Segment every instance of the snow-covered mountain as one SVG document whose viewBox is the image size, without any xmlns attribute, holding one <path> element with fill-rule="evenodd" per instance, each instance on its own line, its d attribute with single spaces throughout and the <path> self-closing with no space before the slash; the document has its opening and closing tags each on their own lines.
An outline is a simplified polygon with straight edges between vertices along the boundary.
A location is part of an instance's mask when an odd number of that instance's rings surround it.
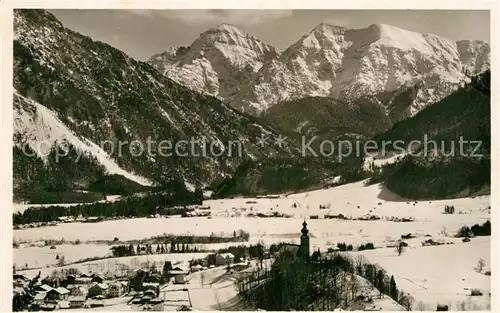
<svg viewBox="0 0 500 313">
<path fill-rule="evenodd" d="M 149 62 L 173 80 L 185 85 L 194 90 L 222 98 L 226 98 L 239 91 L 240 86 L 251 79 L 263 64 L 277 55 L 274 48 L 249 35 L 234 25 L 222 24 L 217 27 L 202 33 L 199 38 L 192 43 L 190 47 L 173 47 L 162 53 L 152 56 Z"/>
<path fill-rule="evenodd" d="M 133 59 L 117 49 L 65 28 L 53 15 L 43 10 L 16 10 L 14 16 L 14 144 L 15 164 L 14 179 L 27 188 L 32 185 L 41 185 L 47 181 L 66 180 L 69 188 L 76 186 L 75 177 L 83 179 L 85 183 L 78 182 L 78 188 L 83 189 L 99 176 L 116 174 L 143 185 L 173 178 L 186 182 L 189 186 L 209 184 L 232 173 L 243 159 L 279 156 L 284 158 L 298 155 L 298 149 L 268 145 L 264 147 L 257 145 L 256 138 L 265 132 L 271 143 L 279 133 L 254 118 L 242 114 L 213 97 L 195 92 L 168 79 L 150 65 Z M 56 149 L 67 149 L 84 154 L 86 168 L 81 162 L 76 169 L 70 162 L 55 175 L 56 169 L 62 164 L 53 164 L 53 158 L 47 156 Z M 25 148 L 31 153 L 22 153 Z"/>
<path fill-rule="evenodd" d="M 375 24 L 363 29 L 350 29 L 322 23 L 281 53 L 277 53 L 269 46 L 257 45 L 258 40 L 245 34 L 236 28 L 223 25 L 202 35 L 177 58 L 172 57 L 171 51 L 153 57 L 150 62 L 174 80 L 191 88 L 218 96 L 240 110 L 259 113 L 278 103 L 311 96 L 329 97 L 348 102 L 355 102 L 360 99 L 368 99 L 383 106 L 394 120 L 412 116 L 428 104 L 439 100 L 454 91 L 465 80 L 464 73 L 475 74 L 490 68 L 490 46 L 482 41 L 455 41 L 430 34 L 421 34 L 382 24 Z M 226 88 L 229 76 L 232 86 L 239 85 L 239 87 Z"/>
</svg>

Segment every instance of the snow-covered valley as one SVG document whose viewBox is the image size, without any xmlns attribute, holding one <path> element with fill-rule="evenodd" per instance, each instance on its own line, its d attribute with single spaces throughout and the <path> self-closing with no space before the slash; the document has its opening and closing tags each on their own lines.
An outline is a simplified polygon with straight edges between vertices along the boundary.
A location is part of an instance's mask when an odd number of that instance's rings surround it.
<svg viewBox="0 0 500 313">
<path fill-rule="evenodd" d="M 354 246 L 371 242 L 377 249 L 350 253 L 355 256 L 363 255 L 372 262 L 377 263 L 396 278 L 398 285 L 415 297 L 415 306 L 431 309 L 438 303 L 448 304 L 452 307 L 466 306 L 471 309 L 485 309 L 489 302 L 490 277 L 476 272 L 474 268 L 479 259 L 484 259 L 489 267 L 490 253 L 490 237 L 477 237 L 466 243 L 454 236 L 460 227 L 483 223 L 490 218 L 490 196 L 432 201 L 407 201 L 397 197 L 379 185 L 364 186 L 364 181 L 305 193 L 274 196 L 270 198 L 244 198 L 209 200 L 203 204 L 210 206 L 212 218 L 200 217 L 142 218 L 92 223 L 63 223 L 56 226 L 14 230 L 14 240 L 26 243 L 14 251 L 14 262 L 19 265 L 27 264 L 31 267 L 37 265 L 49 274 L 55 264 L 54 254 L 67 257 L 68 262 L 87 257 L 103 257 L 109 254 L 109 246 L 84 242 L 96 240 L 111 240 L 116 236 L 122 241 L 147 238 L 164 234 L 177 234 L 208 235 L 212 233 L 229 235 L 240 229 L 250 232 L 250 243 L 263 242 L 266 246 L 281 242 L 299 243 L 301 223 L 306 220 L 310 231 L 311 253 L 318 249 L 323 252 L 336 247 L 337 243 L 345 242 Z M 45 247 L 28 246 L 46 239 L 59 240 L 63 238 L 68 241 L 81 240 L 81 245 L 59 245 L 55 251 Z M 405 252 L 399 257 L 393 247 L 396 240 L 408 234 L 416 237 L 407 240 L 408 246 Z M 124 259 L 153 260 L 169 260 L 173 255 L 160 255 L 129 257 Z M 248 213 L 274 213 L 289 214 L 291 217 L 246 217 Z M 480 288 L 484 295 L 473 299 L 468 296 L 470 288 Z M 430 239 L 448 244 L 437 246 L 423 246 L 421 242 Z M 456 214 L 443 214 L 445 205 L 453 205 L 456 209 Z M 328 219 L 323 216 L 343 214 L 348 220 Z M 381 220 L 362 220 L 367 216 L 378 216 Z M 180 257 L 188 261 L 192 256 L 186 254 Z M 397 222 L 398 218 L 411 220 L 406 222 Z M 113 263 L 109 259 L 96 262 Z M 84 263 L 77 266 L 84 268 Z M 34 274 L 39 270 L 31 270 Z"/>
</svg>

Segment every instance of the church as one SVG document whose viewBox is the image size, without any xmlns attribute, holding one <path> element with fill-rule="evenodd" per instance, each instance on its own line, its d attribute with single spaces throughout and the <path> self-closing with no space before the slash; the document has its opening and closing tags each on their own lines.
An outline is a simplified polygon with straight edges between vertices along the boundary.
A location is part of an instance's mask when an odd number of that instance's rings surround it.
<svg viewBox="0 0 500 313">
<path fill-rule="evenodd" d="M 310 250 L 309 231 L 305 220 L 302 225 L 300 241 L 300 245 L 284 243 L 279 245 L 276 255 L 279 255 L 286 251 L 302 259 L 307 262 L 311 261 L 310 260 Z"/>
</svg>

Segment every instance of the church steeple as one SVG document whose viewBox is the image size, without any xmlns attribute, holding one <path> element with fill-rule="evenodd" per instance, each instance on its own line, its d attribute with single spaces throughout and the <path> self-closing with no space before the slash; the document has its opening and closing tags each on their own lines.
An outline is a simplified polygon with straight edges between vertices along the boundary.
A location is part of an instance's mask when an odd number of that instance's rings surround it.
<svg viewBox="0 0 500 313">
<path fill-rule="evenodd" d="M 302 227 L 301 234 L 302 232 L 300 243 L 301 241 L 300 249 L 300 253 L 303 259 L 307 262 L 309 262 L 310 254 L 309 235 L 308 236 L 309 231 L 307 228 L 307 224 L 305 220 L 302 224 L 303 228 Z"/>
<path fill-rule="evenodd" d="M 307 224 L 305 220 L 304 220 L 303 224 L 302 222 L 303 227 L 301 231 L 302 235 L 303 236 L 307 236 L 309 231 L 307 228 Z"/>
</svg>

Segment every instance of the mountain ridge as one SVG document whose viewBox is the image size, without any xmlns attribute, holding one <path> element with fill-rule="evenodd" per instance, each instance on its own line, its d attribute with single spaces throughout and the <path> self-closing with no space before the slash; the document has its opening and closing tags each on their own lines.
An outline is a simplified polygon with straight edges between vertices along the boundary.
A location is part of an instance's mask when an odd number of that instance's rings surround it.
<svg viewBox="0 0 500 313">
<path fill-rule="evenodd" d="M 392 114 L 395 121 L 414 115 L 428 104 L 439 100 L 448 95 L 466 81 L 465 70 L 469 76 L 489 69 L 490 45 L 481 41 L 462 40 L 456 41 L 432 34 L 423 34 L 406 30 L 386 24 L 373 24 L 365 28 L 351 29 L 322 22 L 280 53 L 276 50 L 258 67 L 253 67 L 253 71 L 245 72 L 244 78 L 238 81 L 239 88 L 228 88 L 229 92 L 220 92 L 214 86 L 223 87 L 226 82 L 220 76 L 224 71 L 220 69 L 212 71 L 218 62 L 207 57 L 203 57 L 203 65 L 211 74 L 200 79 L 196 77 L 202 71 L 185 66 L 181 62 L 173 63 L 168 60 L 149 60 L 150 63 L 178 82 L 218 97 L 240 110 L 254 114 L 260 114 L 278 103 L 308 97 L 329 97 L 347 102 L 355 102 L 361 98 L 372 97 L 373 101 L 390 110 L 386 103 L 388 93 L 400 93 L 403 89 L 416 88 L 416 94 L 403 105 L 404 109 Z M 234 58 L 238 57 L 238 49 L 224 52 Z M 206 86 L 200 83 L 202 79 L 206 82 Z M 201 35 L 195 42 L 203 39 Z"/>
</svg>

